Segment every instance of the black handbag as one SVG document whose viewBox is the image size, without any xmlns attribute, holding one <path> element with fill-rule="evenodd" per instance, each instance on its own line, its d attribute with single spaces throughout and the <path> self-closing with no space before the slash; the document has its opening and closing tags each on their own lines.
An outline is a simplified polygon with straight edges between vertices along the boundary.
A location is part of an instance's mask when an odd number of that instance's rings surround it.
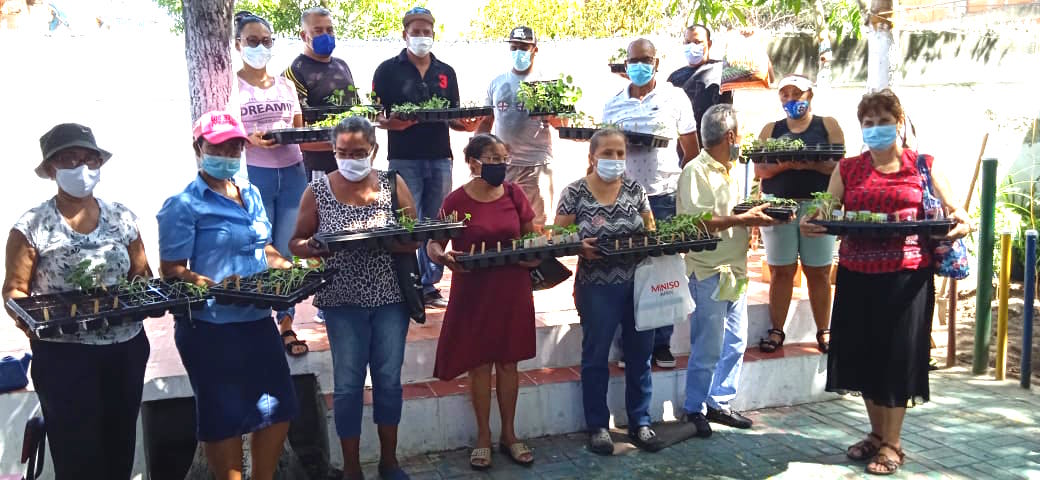
<svg viewBox="0 0 1040 480">
<path fill-rule="evenodd" d="M 530 275 L 533 291 L 546 290 L 554 287 L 565 281 L 572 276 L 572 272 L 556 258 L 549 258 L 542 261 L 537 267 L 530 269 Z"/>
<path fill-rule="evenodd" d="M 391 252 L 398 281 L 403 299 L 408 309 L 410 318 L 419 324 L 424 324 L 426 320 L 425 305 L 423 298 L 423 288 L 417 255 L 413 253 L 399 253 Z M 392 211 L 396 215 L 400 208 L 397 191 L 397 184 L 398 172 L 391 169 L 388 173 L 390 187 Z"/>
</svg>

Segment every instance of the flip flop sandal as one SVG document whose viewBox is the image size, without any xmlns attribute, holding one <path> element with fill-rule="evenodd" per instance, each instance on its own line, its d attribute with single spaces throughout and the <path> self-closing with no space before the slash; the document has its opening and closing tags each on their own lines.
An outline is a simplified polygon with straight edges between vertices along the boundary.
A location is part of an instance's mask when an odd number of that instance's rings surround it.
<svg viewBox="0 0 1040 480">
<path fill-rule="evenodd" d="M 309 352 L 309 348 L 306 342 L 297 339 L 283 344 L 286 351 L 290 356 L 299 357 Z M 297 334 L 291 329 L 282 333 L 281 336 L 283 339 L 291 337 L 296 338 Z M 299 353 L 294 352 L 294 347 L 299 346 L 304 347 L 303 351 L 297 352 Z"/>
<path fill-rule="evenodd" d="M 534 458 L 532 450 L 527 445 L 522 442 L 516 442 L 507 447 L 504 443 L 499 446 L 502 453 L 507 455 L 514 463 L 525 467 L 530 466 L 534 463 Z M 526 461 L 522 459 L 525 455 L 529 455 L 531 457 Z"/>
<path fill-rule="evenodd" d="M 472 450 L 469 463 L 472 469 L 480 471 L 486 470 L 491 467 L 491 458 L 492 452 L 490 448 L 477 448 Z"/>
<path fill-rule="evenodd" d="M 867 438 L 847 448 L 846 454 L 849 459 L 856 461 L 865 461 L 877 455 L 878 451 L 880 450 L 880 446 L 874 444 L 870 439 L 876 439 L 879 443 L 882 443 L 882 438 L 874 432 L 870 432 Z"/>
<path fill-rule="evenodd" d="M 410 478 L 404 470 L 399 466 L 385 467 L 381 464 L 378 468 L 379 475 L 381 480 L 407 480 Z"/>
<path fill-rule="evenodd" d="M 905 455 L 902 449 L 894 447 L 893 445 L 883 442 L 872 462 L 866 466 L 865 471 L 870 474 L 877 475 L 886 476 L 895 474 L 904 463 Z M 893 451 L 899 460 L 895 460 L 879 451 L 885 447 Z M 870 467 L 874 464 L 879 465 L 885 470 Z"/>
<path fill-rule="evenodd" d="M 782 347 L 786 338 L 786 334 L 780 329 L 769 329 L 767 332 L 768 335 L 776 335 L 780 337 L 780 341 L 778 342 L 768 337 L 760 340 L 759 345 L 760 351 L 767 353 L 772 353 Z"/>
</svg>

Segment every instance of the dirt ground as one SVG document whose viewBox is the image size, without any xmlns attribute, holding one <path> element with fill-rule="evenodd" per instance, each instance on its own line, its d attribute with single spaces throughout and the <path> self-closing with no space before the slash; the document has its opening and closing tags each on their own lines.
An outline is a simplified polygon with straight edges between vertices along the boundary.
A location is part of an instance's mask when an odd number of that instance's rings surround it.
<svg viewBox="0 0 1040 480">
<path fill-rule="evenodd" d="M 1024 312 L 1024 292 L 1022 283 L 1013 281 L 1009 297 L 1007 367 L 1007 378 L 1019 379 L 1021 372 L 1022 340 Z M 968 290 L 960 288 L 957 305 L 957 336 L 956 359 L 958 365 L 970 368 L 972 364 L 975 339 L 976 293 L 973 286 Z M 1040 386 L 1040 319 L 1040 302 L 1033 303 L 1032 374 L 1032 384 Z M 936 346 L 931 353 L 941 367 L 945 367 L 946 361 L 947 325 L 936 323 L 933 327 L 933 336 Z M 991 369 L 995 367 L 998 305 L 994 287 L 994 298 L 991 304 L 992 326 L 989 365 Z M 936 301 L 945 303 L 947 299 L 943 298 Z"/>
</svg>

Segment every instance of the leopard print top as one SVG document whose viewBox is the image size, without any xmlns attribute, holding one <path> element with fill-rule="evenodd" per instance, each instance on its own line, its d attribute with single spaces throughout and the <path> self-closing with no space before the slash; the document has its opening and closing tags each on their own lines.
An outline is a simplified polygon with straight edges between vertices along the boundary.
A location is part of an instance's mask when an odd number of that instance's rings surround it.
<svg viewBox="0 0 1040 480">
<path fill-rule="evenodd" d="M 327 266 L 337 270 L 329 284 L 317 293 L 313 302 L 316 307 L 356 306 L 369 308 L 399 303 L 403 300 L 391 256 L 386 250 L 378 249 L 360 248 L 338 251 L 326 259 Z M 318 232 L 327 233 L 371 228 L 397 224 L 392 207 L 388 172 L 377 171 L 380 190 L 376 201 L 369 205 L 358 206 L 341 203 L 333 196 L 328 176 L 312 181 L 310 185 L 317 201 L 318 217 Z"/>
</svg>

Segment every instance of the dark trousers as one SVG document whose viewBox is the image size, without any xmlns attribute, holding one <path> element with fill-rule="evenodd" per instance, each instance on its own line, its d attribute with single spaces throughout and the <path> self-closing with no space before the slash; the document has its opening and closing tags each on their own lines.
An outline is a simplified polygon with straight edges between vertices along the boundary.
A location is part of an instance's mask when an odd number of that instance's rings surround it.
<svg viewBox="0 0 1040 480">
<path fill-rule="evenodd" d="M 144 375 L 150 349 L 147 335 L 143 332 L 127 342 L 110 345 L 93 345 L 32 341 L 33 362 L 31 370 L 33 383 L 43 412 L 56 480 L 117 480 L 130 478 L 134 461 L 137 420 L 141 401 Z"/>
</svg>

